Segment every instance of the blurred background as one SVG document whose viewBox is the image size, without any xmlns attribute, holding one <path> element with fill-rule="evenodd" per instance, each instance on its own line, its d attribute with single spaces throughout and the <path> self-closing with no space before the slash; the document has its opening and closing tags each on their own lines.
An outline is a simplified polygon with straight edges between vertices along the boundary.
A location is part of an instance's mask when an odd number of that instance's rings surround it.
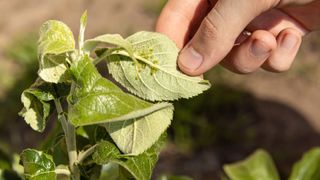
<svg viewBox="0 0 320 180">
<path fill-rule="evenodd" d="M 154 176 L 161 174 L 182 175 L 187 175 L 196 179 L 217 179 L 222 173 L 221 169 L 223 164 L 240 160 L 258 148 L 263 148 L 270 152 L 274 159 L 282 177 L 286 177 L 289 173 L 293 162 L 299 159 L 303 152 L 315 146 L 320 146 L 320 77 L 320 33 L 314 33 L 307 36 L 291 70 L 285 73 L 277 74 L 266 73 L 262 70 L 250 75 L 239 75 L 231 73 L 218 66 L 206 74 L 206 78 L 212 82 L 213 87 L 201 96 L 188 100 L 182 100 L 175 103 L 175 115 L 173 124 L 169 130 L 169 140 L 162 154 L 155 170 Z M 86 34 L 87 38 L 106 33 L 120 33 L 125 37 L 137 31 L 144 30 L 153 30 L 156 19 L 166 0 L 33 0 L 0 0 L 0 156 L 0 166 L 3 166 L 1 159 L 8 158 L 6 154 L 15 152 L 20 153 L 22 149 L 29 147 L 37 147 L 45 135 L 33 132 L 18 115 L 21 108 L 20 97 L 22 90 L 30 86 L 36 77 L 37 67 L 37 32 L 41 24 L 48 19 L 57 19 L 63 21 L 70 26 L 74 33 L 78 33 L 79 17 L 86 8 L 89 14 Z"/>
</svg>

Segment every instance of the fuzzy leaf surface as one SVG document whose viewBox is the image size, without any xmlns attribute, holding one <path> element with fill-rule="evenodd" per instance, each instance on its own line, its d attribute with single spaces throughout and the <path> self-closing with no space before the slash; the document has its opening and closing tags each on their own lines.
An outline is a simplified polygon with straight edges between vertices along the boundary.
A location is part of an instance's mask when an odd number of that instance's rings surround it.
<svg viewBox="0 0 320 180">
<path fill-rule="evenodd" d="M 35 150 L 31 149 L 26 149 L 20 154 L 22 164 L 24 167 L 24 173 L 27 179 L 34 180 L 56 180 L 55 165 L 51 156 L 40 151 Z"/>
<path fill-rule="evenodd" d="M 39 69 L 38 73 L 41 78 L 47 82 L 56 83 L 60 82 L 64 82 L 68 80 L 68 73 L 67 62 L 70 55 L 69 52 L 74 51 L 75 47 L 74 37 L 71 31 L 68 26 L 63 23 L 59 21 L 53 20 L 49 20 L 42 25 L 40 29 L 40 35 L 38 47 L 39 59 Z"/>
<path fill-rule="evenodd" d="M 23 91 L 21 98 L 24 107 L 19 113 L 24 119 L 26 123 L 30 125 L 32 129 L 39 132 L 43 132 L 45 128 L 48 117 L 50 114 L 52 104 L 51 103 L 55 98 L 60 97 L 66 97 L 69 92 L 69 85 L 64 83 L 57 85 L 55 89 L 51 84 L 47 83 L 40 79 L 37 79 L 35 83 L 29 88 Z"/>
<path fill-rule="evenodd" d="M 130 43 L 121 36 L 122 35 L 116 34 L 106 34 L 104 35 L 98 36 L 92 39 L 85 41 L 84 48 L 87 51 L 91 51 L 96 48 L 99 44 L 108 45 L 112 45 L 121 48 L 125 49 L 130 54 L 134 53 L 133 52 L 133 49 Z"/>
<path fill-rule="evenodd" d="M 320 148 L 314 148 L 303 155 L 302 159 L 295 164 L 293 168 L 293 170 L 290 176 L 289 180 L 311 180 L 320 179 Z"/>
<path fill-rule="evenodd" d="M 280 178 L 277 171 L 273 161 L 269 154 L 263 150 L 258 150 L 253 154 L 251 155 L 246 159 L 233 164 L 227 165 L 224 166 L 224 170 L 228 176 L 231 180 L 280 180 Z"/>
<path fill-rule="evenodd" d="M 162 135 L 153 146 L 143 153 L 137 156 L 127 156 L 123 155 L 120 151 L 112 142 L 108 141 L 104 141 L 100 142 L 93 156 L 93 160 L 98 164 L 103 165 L 111 162 L 118 164 L 127 170 L 135 179 L 143 180 L 147 180 L 151 179 L 152 171 L 158 159 L 158 156 L 162 147 L 165 142 L 165 137 L 166 136 Z"/>
<path fill-rule="evenodd" d="M 115 142 L 122 152 L 130 154 L 138 154 L 149 148 L 154 143 L 170 124 L 173 114 L 173 106 L 168 103 L 161 103 L 153 104 L 145 101 L 123 92 L 122 90 L 110 81 L 102 77 L 94 66 L 87 55 L 83 59 L 74 64 L 71 68 L 75 81 L 75 87 L 68 98 L 69 105 L 69 113 L 68 117 L 73 125 L 78 126 L 97 124 L 103 125 L 107 130 Z"/>
<path fill-rule="evenodd" d="M 119 148 L 122 152 L 127 153 L 133 155 L 137 155 L 143 152 L 154 144 L 156 140 L 160 137 L 163 132 L 165 132 L 171 123 L 171 121 L 173 114 L 173 108 L 168 108 L 161 110 L 145 116 L 139 118 L 131 119 L 119 122 L 114 122 L 103 124 L 112 138 L 116 143 Z"/>
<path fill-rule="evenodd" d="M 23 91 L 23 92 L 21 96 L 21 100 L 24 106 L 24 107 L 19 114 L 23 117 L 26 123 L 30 125 L 32 129 L 39 132 L 43 132 L 45 128 L 48 117 L 50 114 L 50 107 L 51 109 L 50 101 L 54 99 L 54 92 L 53 88 L 41 80 L 37 80 L 31 87 Z"/>
<path fill-rule="evenodd" d="M 211 84 L 207 81 L 199 77 L 190 77 L 180 72 L 177 67 L 177 59 L 179 50 L 173 41 L 166 36 L 155 32 L 139 32 L 125 39 L 132 44 L 131 45 L 133 49 L 133 56 L 128 52 L 116 50 L 107 58 L 107 62 L 109 71 L 116 80 L 134 94 L 142 98 L 152 101 L 161 101 L 176 100 L 182 98 L 189 98 L 197 95 L 210 88 Z"/>
</svg>

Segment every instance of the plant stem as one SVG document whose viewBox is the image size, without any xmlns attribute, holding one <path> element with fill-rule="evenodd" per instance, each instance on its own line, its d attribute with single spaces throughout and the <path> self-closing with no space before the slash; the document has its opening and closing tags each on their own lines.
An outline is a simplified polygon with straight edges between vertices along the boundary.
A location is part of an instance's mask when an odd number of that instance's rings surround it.
<svg viewBox="0 0 320 180">
<path fill-rule="evenodd" d="M 97 145 L 96 143 L 96 145 L 92 146 L 85 151 L 84 152 L 80 152 L 78 156 L 78 162 L 80 163 L 88 157 L 93 153 Z"/>
<path fill-rule="evenodd" d="M 67 169 L 55 169 L 55 173 L 58 174 L 65 175 L 66 176 L 70 176 L 70 171 Z"/>
<path fill-rule="evenodd" d="M 93 61 L 94 64 L 96 65 L 103 60 L 109 56 L 110 56 L 112 51 L 108 50 L 106 50 L 102 55 Z"/>
<path fill-rule="evenodd" d="M 60 102 L 60 100 L 56 99 L 54 100 L 58 115 L 59 115 L 62 125 L 65 135 L 67 149 L 68 153 L 69 161 L 69 166 L 72 176 L 74 180 L 80 180 L 80 173 L 78 168 L 76 164 L 77 163 L 78 153 L 77 155 L 76 140 L 76 136 L 75 127 L 67 121 L 67 120 Z"/>
</svg>

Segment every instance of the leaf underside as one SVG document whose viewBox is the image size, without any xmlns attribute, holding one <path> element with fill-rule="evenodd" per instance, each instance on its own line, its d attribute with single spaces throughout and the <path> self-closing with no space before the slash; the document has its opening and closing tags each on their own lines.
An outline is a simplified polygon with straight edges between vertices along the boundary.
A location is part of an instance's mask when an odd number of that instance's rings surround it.
<svg viewBox="0 0 320 180">
<path fill-rule="evenodd" d="M 51 106 L 50 101 L 54 99 L 54 91 L 51 86 L 45 84 L 42 80 L 38 79 L 31 87 L 23 91 L 23 92 L 21 96 L 21 100 L 24 106 L 24 107 L 19 114 L 25 119 L 26 123 L 30 125 L 32 129 L 39 132 L 43 132 L 44 131 L 47 120 L 50 113 Z"/>
<path fill-rule="evenodd" d="M 173 114 L 173 106 L 168 103 L 162 103 L 152 104 L 135 97 L 124 92 L 118 87 L 108 80 L 102 77 L 96 69 L 88 56 L 85 56 L 84 58 L 76 63 L 71 67 L 71 71 L 75 79 L 75 87 L 68 98 L 69 105 L 69 113 L 68 117 L 73 125 L 78 126 L 97 124 L 103 125 L 107 130 L 115 142 L 122 152 L 135 155 L 141 153 L 152 145 L 166 129 L 170 124 Z M 143 128 L 150 128 L 148 129 L 141 129 Z"/>
<path fill-rule="evenodd" d="M 75 48 L 75 44 L 73 35 L 71 31 L 68 26 L 61 22 L 53 20 L 49 20 L 42 25 L 40 29 L 40 35 L 38 47 L 39 61 L 39 69 L 38 74 L 44 81 L 53 83 L 64 82 L 69 81 L 68 71 L 68 67 L 67 62 L 69 58 L 71 52 L 73 52 Z"/>
<path fill-rule="evenodd" d="M 165 101 L 176 100 L 182 98 L 189 98 L 197 95 L 211 87 L 210 83 L 199 77 L 191 77 L 184 74 L 179 71 L 176 63 L 179 50 L 173 41 L 166 36 L 158 33 L 142 31 L 144 32 L 139 32 L 118 43 L 119 41 L 113 43 L 117 46 L 124 49 L 124 51 L 117 49 L 107 57 L 108 69 L 116 81 L 117 81 L 132 93 L 144 99 L 152 101 Z M 103 43 L 102 38 L 98 40 L 96 39 L 88 40 L 88 46 L 92 49 L 94 42 L 99 43 Z M 105 43 L 111 44 L 113 39 L 108 39 Z M 132 49 L 132 53 L 128 52 Z"/>
</svg>

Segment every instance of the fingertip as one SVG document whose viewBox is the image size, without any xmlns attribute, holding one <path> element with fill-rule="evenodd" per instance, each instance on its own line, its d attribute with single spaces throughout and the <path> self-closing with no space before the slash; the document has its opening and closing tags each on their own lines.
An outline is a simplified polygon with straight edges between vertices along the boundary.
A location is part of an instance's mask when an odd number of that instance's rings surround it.
<svg viewBox="0 0 320 180">
<path fill-rule="evenodd" d="M 251 73 L 257 70 L 270 56 L 272 52 L 277 47 L 276 39 L 270 32 L 262 30 L 258 30 L 253 32 L 251 36 L 245 40 L 241 45 L 235 46 L 225 59 L 222 61 L 222 65 L 233 72 L 241 74 L 246 74 Z"/>
<path fill-rule="evenodd" d="M 263 68 L 269 71 L 274 72 L 283 72 L 289 70 L 293 63 L 300 46 L 302 42 L 302 33 L 296 30 L 291 28 L 287 28 L 280 32 L 280 33 L 277 38 L 278 47 L 277 48 L 263 66 Z"/>
<path fill-rule="evenodd" d="M 196 76 L 202 74 L 202 73 L 197 72 L 197 69 L 202 65 L 203 61 L 203 56 L 192 47 L 193 46 L 187 45 L 180 53 L 178 59 L 178 65 L 181 71 L 182 71 L 187 74 L 192 76 Z"/>
</svg>

